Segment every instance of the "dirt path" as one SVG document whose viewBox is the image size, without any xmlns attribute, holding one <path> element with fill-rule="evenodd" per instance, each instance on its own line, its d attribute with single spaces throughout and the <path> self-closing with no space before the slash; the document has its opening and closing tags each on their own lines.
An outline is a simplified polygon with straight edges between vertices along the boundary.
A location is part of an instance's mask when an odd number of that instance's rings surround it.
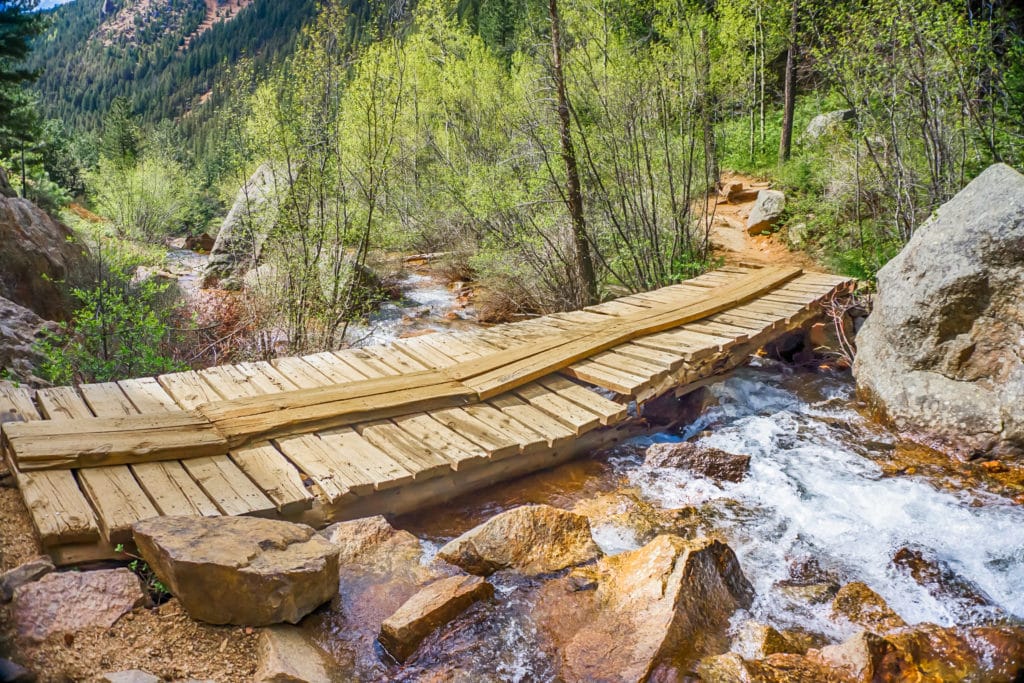
<svg viewBox="0 0 1024 683">
<path fill-rule="evenodd" d="M 755 202 L 758 190 L 769 188 L 771 183 L 749 176 L 732 173 L 724 173 L 720 181 L 723 186 L 738 183 L 742 184 L 742 192 L 733 195 L 731 200 L 716 194 L 708 198 L 707 210 L 710 221 L 711 241 L 715 254 L 723 258 L 728 265 L 761 264 L 796 265 L 809 270 L 820 271 L 825 270 L 804 252 L 791 250 L 780 233 L 749 235 L 746 230 L 746 220 Z"/>
</svg>

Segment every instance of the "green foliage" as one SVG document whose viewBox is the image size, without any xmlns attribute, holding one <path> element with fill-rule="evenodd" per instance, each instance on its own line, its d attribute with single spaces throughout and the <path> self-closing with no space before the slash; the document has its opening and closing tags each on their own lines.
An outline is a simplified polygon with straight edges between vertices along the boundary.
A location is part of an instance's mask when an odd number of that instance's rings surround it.
<svg viewBox="0 0 1024 683">
<path fill-rule="evenodd" d="M 167 286 L 150 278 L 135 280 L 131 277 L 138 261 L 130 254 L 116 251 L 107 244 L 99 249 L 102 271 L 94 286 L 71 289 L 77 305 L 71 321 L 63 325 L 61 331 L 44 338 L 36 347 L 46 359 L 39 369 L 40 377 L 57 384 L 68 384 L 74 382 L 103 382 L 132 377 L 146 376 L 186 369 L 171 357 L 169 350 L 172 339 L 171 317 L 174 311 L 163 302 Z"/>
<path fill-rule="evenodd" d="M 145 589 L 155 604 L 159 605 L 169 600 L 172 596 L 168 588 L 156 575 L 150 566 L 140 557 L 126 551 L 123 544 L 116 544 L 114 551 L 132 559 L 128 563 L 128 568 L 140 578 Z"/>
</svg>

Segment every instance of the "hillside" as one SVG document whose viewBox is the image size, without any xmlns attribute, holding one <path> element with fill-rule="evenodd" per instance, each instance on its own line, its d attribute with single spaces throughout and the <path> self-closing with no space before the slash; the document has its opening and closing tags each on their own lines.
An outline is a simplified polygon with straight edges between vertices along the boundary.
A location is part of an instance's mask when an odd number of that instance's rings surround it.
<svg viewBox="0 0 1024 683">
<path fill-rule="evenodd" d="M 285 3 L 272 0 L 79 0 L 52 10 L 50 28 L 37 41 L 30 66 L 43 72 L 36 86 L 45 114 L 60 119 L 72 130 L 95 130 L 116 97 L 127 97 L 142 120 L 151 121 L 180 117 L 203 101 L 226 68 L 249 56 L 259 71 L 293 49 L 300 27 L 314 14 L 314 0 L 298 0 Z"/>
</svg>

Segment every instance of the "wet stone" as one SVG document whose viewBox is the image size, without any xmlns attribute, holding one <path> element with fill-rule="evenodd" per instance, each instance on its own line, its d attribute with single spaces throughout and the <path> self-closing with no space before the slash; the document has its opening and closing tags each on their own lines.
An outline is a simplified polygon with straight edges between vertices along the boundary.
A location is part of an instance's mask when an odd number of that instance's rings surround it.
<svg viewBox="0 0 1024 683">
<path fill-rule="evenodd" d="M 433 582 L 406 601 L 397 611 L 385 620 L 381 626 L 379 640 L 390 655 L 400 662 L 405 661 L 428 635 L 450 622 L 476 602 L 491 598 L 495 592 L 493 586 L 478 576 L 453 576 Z"/>
<path fill-rule="evenodd" d="M 333 680 L 331 668 L 324 652 L 309 640 L 303 632 L 297 627 L 281 625 L 267 628 L 261 632 L 258 652 L 259 664 L 255 677 L 256 683 L 319 683 Z"/>
<path fill-rule="evenodd" d="M 749 470 L 751 456 L 731 453 L 692 442 L 679 442 L 675 443 L 657 443 L 650 446 L 645 452 L 645 465 L 649 467 L 673 467 L 686 469 L 698 475 L 717 481 L 737 482 L 742 480 Z"/>
<path fill-rule="evenodd" d="M 865 584 L 860 582 L 854 582 L 845 585 L 838 591 L 832 605 L 832 613 L 834 617 L 843 617 L 851 622 L 875 633 L 883 635 L 888 632 L 906 626 L 906 622 L 894 611 L 888 605 L 883 598 Z"/>
</svg>

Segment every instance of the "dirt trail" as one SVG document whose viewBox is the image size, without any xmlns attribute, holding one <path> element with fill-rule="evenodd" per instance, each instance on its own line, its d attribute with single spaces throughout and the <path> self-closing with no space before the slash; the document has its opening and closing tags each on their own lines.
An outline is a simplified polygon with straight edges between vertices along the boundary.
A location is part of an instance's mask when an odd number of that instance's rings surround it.
<svg viewBox="0 0 1024 683">
<path fill-rule="evenodd" d="M 707 198 L 707 212 L 710 222 L 710 237 L 715 254 L 725 259 L 726 264 L 732 265 L 753 264 L 765 264 L 796 265 L 809 270 L 818 271 L 825 270 L 804 252 L 791 250 L 780 233 L 749 235 L 746 230 L 746 220 L 755 202 L 758 190 L 770 188 L 771 183 L 750 176 L 733 173 L 723 173 L 720 184 L 725 187 L 734 184 L 742 184 L 742 191 L 728 199 L 716 193 Z"/>
</svg>

